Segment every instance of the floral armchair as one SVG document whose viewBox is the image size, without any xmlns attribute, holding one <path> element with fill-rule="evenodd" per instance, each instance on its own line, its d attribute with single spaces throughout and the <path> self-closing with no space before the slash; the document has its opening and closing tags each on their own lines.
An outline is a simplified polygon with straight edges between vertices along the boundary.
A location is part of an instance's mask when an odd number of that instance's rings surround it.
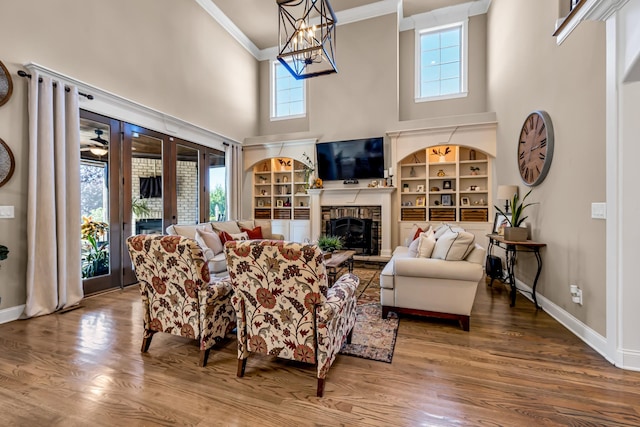
<svg viewBox="0 0 640 427">
<path fill-rule="evenodd" d="M 314 364 L 317 368 L 317 396 L 322 397 L 327 373 L 344 341 L 350 342 L 351 333 L 356 320 L 356 292 L 359 282 L 358 276 L 346 273 L 329 289 L 323 254 L 315 245 L 270 240 L 226 242 L 225 249 L 229 274 L 235 291 L 232 301 L 237 314 L 238 362 L 237 376 L 243 377 L 249 352 L 273 355 L 282 358 Z"/>
<path fill-rule="evenodd" d="M 163 332 L 198 340 L 200 347 L 200 367 L 206 365 L 210 349 L 236 326 L 236 315 L 231 303 L 232 287 L 228 280 L 222 280 L 210 283 L 210 275 L 207 263 L 201 249 L 195 240 L 180 236 L 136 235 L 128 238 L 127 243 L 133 266 L 139 283 L 144 313 L 144 332 L 141 352 L 147 352 L 153 336 L 157 332 Z"/>
</svg>

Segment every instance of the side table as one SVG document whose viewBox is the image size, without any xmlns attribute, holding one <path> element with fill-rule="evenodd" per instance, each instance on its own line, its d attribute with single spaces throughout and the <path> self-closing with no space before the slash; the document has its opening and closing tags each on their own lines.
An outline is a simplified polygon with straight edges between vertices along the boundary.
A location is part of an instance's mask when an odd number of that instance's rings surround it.
<svg viewBox="0 0 640 427">
<path fill-rule="evenodd" d="M 331 258 L 325 260 L 325 265 L 327 270 L 328 278 L 328 284 L 330 288 L 335 282 L 337 274 L 341 266 L 346 265 L 350 274 L 353 272 L 354 261 L 353 257 L 357 252 L 353 250 L 345 250 L 338 252 L 333 252 Z"/>
<path fill-rule="evenodd" d="M 536 293 L 536 288 L 542 267 L 542 259 L 540 253 L 541 248 L 546 247 L 546 243 L 535 242 L 531 240 L 521 241 L 510 241 L 497 234 L 488 234 L 489 244 L 487 253 L 491 255 L 493 246 L 496 246 L 504 249 L 506 254 L 507 274 L 507 279 L 510 286 L 511 307 L 515 306 L 516 295 L 517 291 L 514 270 L 517 252 L 533 252 L 537 261 L 537 269 L 532 290 L 532 296 L 536 309 L 540 308 L 537 302 Z M 493 276 L 489 285 L 490 287 L 494 281 Z"/>
</svg>

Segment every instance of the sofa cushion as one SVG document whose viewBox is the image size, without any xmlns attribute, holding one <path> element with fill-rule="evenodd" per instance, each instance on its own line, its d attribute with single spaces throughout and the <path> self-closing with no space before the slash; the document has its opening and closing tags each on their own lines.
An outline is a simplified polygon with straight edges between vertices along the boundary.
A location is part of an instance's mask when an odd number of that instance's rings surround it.
<svg viewBox="0 0 640 427">
<path fill-rule="evenodd" d="M 193 224 L 189 225 L 170 225 L 167 229 L 167 234 L 174 235 L 178 235 L 190 238 L 195 240 L 196 229 L 199 229 L 209 231 L 213 230 L 210 223 L 201 223 L 196 225 Z"/>
<path fill-rule="evenodd" d="M 223 244 L 220 238 L 216 232 L 197 229 L 196 228 L 195 239 L 203 249 L 211 249 L 213 255 L 217 255 L 223 251 Z"/>
<path fill-rule="evenodd" d="M 226 256 L 223 252 L 213 256 L 212 258 L 208 259 L 208 265 L 210 274 L 215 274 L 223 272 L 227 270 Z"/>
<path fill-rule="evenodd" d="M 432 233 L 422 233 L 418 239 L 419 241 L 417 257 L 426 258 L 431 258 L 436 242 L 435 235 Z"/>
<path fill-rule="evenodd" d="M 237 224 L 240 229 L 242 230 L 243 228 L 248 229 L 254 229 L 256 225 L 254 220 L 252 219 L 248 220 L 240 220 L 236 221 Z"/>
<path fill-rule="evenodd" d="M 211 224 L 214 230 L 220 233 L 223 231 L 229 234 L 236 234 L 242 232 L 235 221 L 221 221 L 217 222 L 212 222 Z"/>
<path fill-rule="evenodd" d="M 259 226 L 256 227 L 252 229 L 242 228 L 241 227 L 241 231 L 247 233 L 250 240 L 254 240 L 259 239 L 259 240 L 263 239 L 262 228 Z"/>
<path fill-rule="evenodd" d="M 262 231 L 262 235 L 264 239 L 271 239 L 273 238 L 273 234 L 272 229 L 271 220 L 261 220 L 257 219 L 253 222 L 255 222 L 255 227 L 260 226 Z"/>
<path fill-rule="evenodd" d="M 443 223 L 434 230 L 436 240 L 440 238 L 446 232 L 451 230 L 449 224 Z"/>
<path fill-rule="evenodd" d="M 437 239 L 431 258 L 452 261 L 460 261 L 464 259 L 474 247 L 475 236 L 471 233 L 463 231 L 453 231 L 449 230 Z"/>
<path fill-rule="evenodd" d="M 238 233 L 228 234 L 231 236 L 232 240 L 249 240 L 249 236 L 248 233 L 244 232 L 240 232 Z"/>
<path fill-rule="evenodd" d="M 466 256 L 465 261 L 481 265 L 485 262 L 486 250 L 476 243 L 470 253 Z"/>
<path fill-rule="evenodd" d="M 412 241 L 408 248 L 408 255 L 412 257 L 417 257 L 418 253 L 418 248 L 420 241 L 420 239 L 416 239 Z"/>
</svg>

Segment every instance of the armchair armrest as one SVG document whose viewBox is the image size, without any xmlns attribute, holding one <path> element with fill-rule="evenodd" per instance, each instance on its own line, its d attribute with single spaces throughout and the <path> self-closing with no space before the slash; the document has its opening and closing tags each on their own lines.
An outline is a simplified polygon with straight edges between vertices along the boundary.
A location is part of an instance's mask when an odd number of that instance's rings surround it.
<svg viewBox="0 0 640 427">
<path fill-rule="evenodd" d="M 273 233 L 272 232 L 270 239 L 273 240 L 285 240 L 283 234 Z"/>
<path fill-rule="evenodd" d="M 319 306 L 317 312 L 319 321 L 327 323 L 331 321 L 337 314 L 343 312 L 344 308 L 353 300 L 355 305 L 355 292 L 359 285 L 359 278 L 351 273 L 346 273 L 337 280 L 327 293 L 327 299 L 325 303 Z"/>
</svg>

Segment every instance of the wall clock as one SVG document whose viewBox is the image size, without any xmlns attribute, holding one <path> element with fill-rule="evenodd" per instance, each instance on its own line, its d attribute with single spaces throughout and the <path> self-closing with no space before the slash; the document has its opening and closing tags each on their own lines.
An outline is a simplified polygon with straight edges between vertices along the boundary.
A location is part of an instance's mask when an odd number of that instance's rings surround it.
<svg viewBox="0 0 640 427">
<path fill-rule="evenodd" d="M 540 184 L 545 178 L 549 171 L 552 160 L 554 147 L 554 137 L 553 126 L 549 115 L 543 111 L 534 111 L 528 115 L 524 122 L 519 136 L 517 152 L 518 158 L 518 168 L 522 179 L 525 184 L 529 186 L 534 186 Z"/>
<path fill-rule="evenodd" d="M 4 185 L 11 177 L 14 171 L 15 163 L 13 155 L 10 149 L 6 143 L 0 138 L 0 187 Z"/>
</svg>

